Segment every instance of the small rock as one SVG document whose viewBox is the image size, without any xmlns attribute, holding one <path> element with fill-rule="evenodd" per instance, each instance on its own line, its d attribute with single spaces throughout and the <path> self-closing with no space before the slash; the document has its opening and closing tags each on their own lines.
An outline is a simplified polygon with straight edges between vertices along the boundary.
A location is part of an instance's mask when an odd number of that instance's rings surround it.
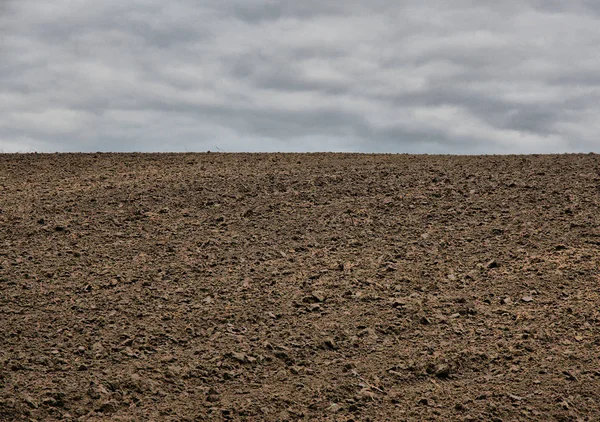
<svg viewBox="0 0 600 422">
<path fill-rule="evenodd" d="M 101 413 L 112 413 L 116 412 L 118 408 L 118 404 L 116 402 L 112 401 L 108 401 L 101 404 L 97 411 Z"/>
<path fill-rule="evenodd" d="M 530 296 L 525 296 L 521 298 L 522 301 L 528 303 L 533 301 L 533 298 Z"/>
<path fill-rule="evenodd" d="M 87 393 L 87 395 L 91 398 L 95 400 L 100 398 L 104 395 L 108 395 L 109 393 L 107 389 L 101 384 L 99 384 L 93 381 L 90 381 L 90 384 Z"/>
<path fill-rule="evenodd" d="M 46 406 L 56 407 L 58 404 L 57 400 L 51 397 L 47 397 L 43 399 L 42 400 L 42 404 Z"/>
<path fill-rule="evenodd" d="M 169 365 L 165 371 L 165 375 L 169 378 L 177 378 L 181 376 L 183 372 L 184 368 L 180 366 L 176 365 Z"/>
<path fill-rule="evenodd" d="M 303 302 L 308 303 L 320 303 L 324 302 L 326 298 L 324 293 L 321 291 L 313 291 L 310 296 L 307 296 L 303 298 Z"/>
<path fill-rule="evenodd" d="M 247 361 L 247 357 L 246 354 L 239 352 L 233 352 L 232 354 L 232 358 L 242 363 L 244 363 Z"/>
<path fill-rule="evenodd" d="M 176 359 L 171 355 L 168 354 L 161 357 L 160 361 L 163 363 L 167 363 L 174 362 Z"/>
<path fill-rule="evenodd" d="M 38 405 L 33 398 L 27 395 L 24 395 L 23 398 L 24 402 L 30 407 L 34 409 L 38 409 Z"/>
<path fill-rule="evenodd" d="M 392 301 L 392 307 L 395 308 L 402 308 L 406 306 L 406 302 L 404 299 L 396 298 Z"/>
<path fill-rule="evenodd" d="M 435 376 L 438 378 L 444 379 L 449 378 L 451 371 L 450 367 L 448 365 L 442 364 L 438 365 L 435 371 Z"/>
</svg>

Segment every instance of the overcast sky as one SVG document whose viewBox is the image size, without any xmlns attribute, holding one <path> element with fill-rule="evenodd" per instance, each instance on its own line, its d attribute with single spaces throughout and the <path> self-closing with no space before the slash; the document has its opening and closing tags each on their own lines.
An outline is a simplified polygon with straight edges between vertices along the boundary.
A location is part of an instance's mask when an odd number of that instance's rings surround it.
<svg viewBox="0 0 600 422">
<path fill-rule="evenodd" d="M 518 1 L 476 0 L 304 0 L 300 1 L 256 0 L 0 0 L 0 150 L 5 152 L 104 151 L 332 151 L 435 153 L 522 153 L 600 151 L 600 2 L 591 0 L 522 0 Z"/>
</svg>

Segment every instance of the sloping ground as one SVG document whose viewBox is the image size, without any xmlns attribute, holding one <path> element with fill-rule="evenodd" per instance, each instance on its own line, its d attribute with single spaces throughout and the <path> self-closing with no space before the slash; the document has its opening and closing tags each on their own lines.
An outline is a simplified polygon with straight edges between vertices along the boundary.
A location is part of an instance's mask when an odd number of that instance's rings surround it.
<svg viewBox="0 0 600 422">
<path fill-rule="evenodd" d="M 0 420 L 161 420 L 268 420 L 472 420 L 501 421 L 596 420 L 600 414 L 600 160 L 598 155 L 496 156 L 479 157 L 329 154 L 209 154 L 0 155 Z"/>
</svg>

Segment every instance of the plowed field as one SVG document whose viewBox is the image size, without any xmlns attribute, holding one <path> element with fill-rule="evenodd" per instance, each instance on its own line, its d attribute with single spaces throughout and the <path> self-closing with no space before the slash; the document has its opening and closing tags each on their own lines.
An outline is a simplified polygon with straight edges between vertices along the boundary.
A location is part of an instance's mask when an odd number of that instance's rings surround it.
<svg viewBox="0 0 600 422">
<path fill-rule="evenodd" d="M 0 155 L 0 420 L 157 421 L 248 420 L 416 421 L 425 420 L 503 421 L 600 420 L 600 159 L 598 155 L 482 156 L 438 156 L 326 154 L 203 154 L 48 154 Z"/>
</svg>

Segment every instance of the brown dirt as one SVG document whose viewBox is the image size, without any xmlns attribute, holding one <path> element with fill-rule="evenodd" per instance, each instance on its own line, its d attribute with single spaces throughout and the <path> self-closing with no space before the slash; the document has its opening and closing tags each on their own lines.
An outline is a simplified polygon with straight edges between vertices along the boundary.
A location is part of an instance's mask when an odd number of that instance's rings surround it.
<svg viewBox="0 0 600 422">
<path fill-rule="evenodd" d="M 150 420 L 173 421 L 212 420 L 373 420 L 472 420 L 495 421 L 599 420 L 600 410 L 600 216 L 600 160 L 598 155 L 489 156 L 483 157 L 329 154 L 116 154 L 0 155 L 0 420 Z"/>
</svg>

